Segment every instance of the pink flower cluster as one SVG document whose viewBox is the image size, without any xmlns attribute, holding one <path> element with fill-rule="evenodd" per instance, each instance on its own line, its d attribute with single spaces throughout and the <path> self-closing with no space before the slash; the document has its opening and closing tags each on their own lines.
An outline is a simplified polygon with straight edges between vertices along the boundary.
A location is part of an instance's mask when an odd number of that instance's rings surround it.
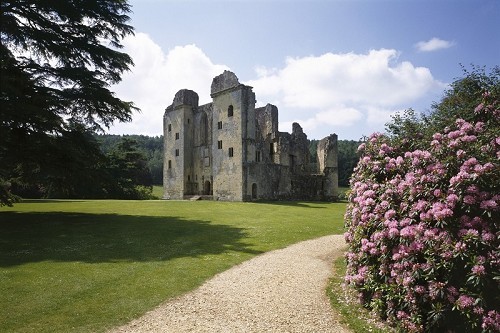
<svg viewBox="0 0 500 333">
<path fill-rule="evenodd" d="M 362 155 L 351 180 L 350 202 L 345 215 L 347 231 L 344 236 L 350 247 L 346 257 L 348 265 L 346 281 L 359 289 L 366 304 L 380 312 L 382 316 L 409 332 L 430 331 L 432 326 L 453 330 L 455 326 L 467 331 L 499 332 L 500 314 L 498 307 L 498 281 L 492 277 L 500 275 L 500 165 L 500 112 L 493 106 L 499 103 L 484 103 L 475 108 L 473 121 L 457 119 L 453 126 L 433 135 L 425 149 L 405 151 L 388 137 L 379 133 L 373 135 L 358 149 Z M 450 323 L 447 318 L 454 318 Z"/>
</svg>

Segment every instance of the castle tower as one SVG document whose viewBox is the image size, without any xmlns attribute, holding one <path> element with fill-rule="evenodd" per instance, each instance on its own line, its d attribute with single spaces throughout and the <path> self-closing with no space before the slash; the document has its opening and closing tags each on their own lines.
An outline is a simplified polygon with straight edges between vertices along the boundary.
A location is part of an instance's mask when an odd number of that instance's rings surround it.
<svg viewBox="0 0 500 333">
<path fill-rule="evenodd" d="M 251 198 L 252 192 L 252 184 L 249 184 L 248 175 L 248 163 L 253 161 L 255 157 L 255 96 L 251 87 L 240 84 L 235 74 L 226 70 L 224 73 L 214 78 L 211 87 L 211 96 L 213 100 L 212 136 L 212 155 L 213 197 L 220 200 L 241 201 Z"/>
<path fill-rule="evenodd" d="M 182 89 L 176 94 L 172 105 L 168 107 L 165 111 L 163 122 L 164 132 L 164 166 L 163 170 L 164 176 L 164 199 L 182 199 L 186 194 L 190 194 L 195 190 L 192 188 L 193 160 L 192 150 L 194 133 L 193 124 L 193 109 L 198 106 L 198 96 L 196 92 L 186 89 Z"/>
</svg>

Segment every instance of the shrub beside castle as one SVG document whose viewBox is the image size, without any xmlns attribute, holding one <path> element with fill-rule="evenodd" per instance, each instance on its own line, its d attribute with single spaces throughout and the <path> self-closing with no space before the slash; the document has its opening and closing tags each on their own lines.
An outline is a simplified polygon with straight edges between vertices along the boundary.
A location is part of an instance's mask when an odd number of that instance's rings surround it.
<svg viewBox="0 0 500 333">
<path fill-rule="evenodd" d="M 499 268 L 500 264 L 499 242 L 500 206 L 500 122 L 499 83 L 500 71 L 498 67 L 488 76 L 476 70 L 454 84 L 441 103 L 434 106 L 434 113 L 419 120 L 410 111 L 405 117 L 397 116 L 389 128 L 389 134 L 373 134 L 360 148 L 361 158 L 351 179 L 350 201 L 345 215 L 347 231 L 345 236 L 350 248 L 346 256 L 348 264 L 346 281 L 359 291 L 363 303 L 404 332 L 500 332 Z"/>
</svg>

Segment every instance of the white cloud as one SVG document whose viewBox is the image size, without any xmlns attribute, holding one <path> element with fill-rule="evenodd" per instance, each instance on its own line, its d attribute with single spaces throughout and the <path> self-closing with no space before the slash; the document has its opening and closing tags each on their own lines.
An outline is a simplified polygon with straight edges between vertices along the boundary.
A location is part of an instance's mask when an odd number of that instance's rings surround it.
<svg viewBox="0 0 500 333">
<path fill-rule="evenodd" d="M 348 53 L 344 54 L 327 53 L 322 55 L 298 58 L 288 57 L 282 68 L 255 67 L 256 79 L 243 82 L 253 87 L 260 107 L 269 102 L 279 107 L 280 130 L 291 132 L 291 122 L 299 122 L 310 138 L 320 138 L 334 132 L 341 133 L 348 138 L 359 138 L 362 134 L 368 135 L 374 131 L 383 131 L 383 126 L 395 111 L 413 107 L 413 103 L 426 99 L 437 91 L 442 91 L 444 85 L 434 79 L 429 69 L 415 66 L 411 62 L 400 61 L 398 51 L 389 49 L 372 50 L 365 54 Z M 229 68 L 225 65 L 215 64 L 201 49 L 194 45 L 178 46 L 165 53 L 147 34 L 139 33 L 124 40 L 125 51 L 134 59 L 135 67 L 123 76 L 123 82 L 114 88 L 121 99 L 134 101 L 143 111 L 139 114 L 135 114 L 131 123 L 117 124 L 109 132 L 118 134 L 127 133 L 158 135 L 162 133 L 162 118 L 165 108 L 170 105 L 176 92 L 182 88 L 192 89 L 200 95 L 200 104 L 210 102 L 210 87 L 213 78 Z"/>
<path fill-rule="evenodd" d="M 312 117 L 302 120 L 298 119 L 291 121 L 280 122 L 280 131 L 286 131 L 290 132 L 292 127 L 292 122 L 298 122 L 303 128 L 306 134 L 313 133 L 321 126 L 328 126 L 333 128 L 344 127 L 350 127 L 363 118 L 363 113 L 353 107 L 338 106 L 328 110 L 318 112 L 312 115 Z"/>
<path fill-rule="evenodd" d="M 412 103 L 439 89 L 443 90 L 443 84 L 435 80 L 428 68 L 416 67 L 409 62 L 399 60 L 397 50 L 381 49 L 371 51 L 366 54 L 337 54 L 329 53 L 319 56 L 310 56 L 302 58 L 287 58 L 284 68 L 278 70 L 274 69 L 270 70 L 260 67 L 257 72 L 258 79 L 245 82 L 253 87 L 259 100 L 274 101 L 280 110 L 281 130 L 291 127 L 291 122 L 296 121 L 302 125 L 305 131 L 313 131 L 314 136 L 325 136 L 340 127 L 348 127 L 364 123 L 367 128 L 377 127 L 382 130 L 384 125 L 395 111 L 411 107 Z"/>
<path fill-rule="evenodd" d="M 421 41 L 415 44 L 415 46 L 419 51 L 424 52 L 430 52 L 442 49 L 446 49 L 451 47 L 455 45 L 455 42 L 451 41 L 448 41 L 437 38 L 433 38 L 427 41 Z"/>
<path fill-rule="evenodd" d="M 398 112 L 403 111 L 403 109 L 399 110 L 393 109 L 385 109 L 370 106 L 366 108 L 367 116 L 367 122 L 374 125 L 384 125 L 390 121 L 392 120 L 391 116 L 395 115 Z"/>
<path fill-rule="evenodd" d="M 130 133 L 152 135 L 160 135 L 162 131 L 162 118 L 165 108 L 172 103 L 175 94 L 178 90 L 186 88 L 196 91 L 200 98 L 200 104 L 210 102 L 210 87 L 213 78 L 229 68 L 227 66 L 214 64 L 204 52 L 195 45 L 178 46 L 165 53 L 147 34 L 137 33 L 136 35 L 125 38 L 123 42 L 125 52 L 133 58 L 135 65 L 130 72 L 123 75 L 123 81 L 113 89 L 122 100 L 133 101 L 141 109 L 141 113 L 134 114 L 132 123 L 118 123 L 110 129 L 110 133 Z"/>
</svg>

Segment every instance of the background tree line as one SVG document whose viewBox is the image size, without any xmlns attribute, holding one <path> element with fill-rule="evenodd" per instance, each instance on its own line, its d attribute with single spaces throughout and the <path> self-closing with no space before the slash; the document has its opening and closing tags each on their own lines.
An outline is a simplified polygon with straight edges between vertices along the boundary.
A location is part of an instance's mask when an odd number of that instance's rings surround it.
<svg viewBox="0 0 500 333">
<path fill-rule="evenodd" d="M 148 199 L 152 197 L 153 173 L 150 165 L 157 164 L 156 171 L 161 173 L 162 167 L 161 152 L 154 149 L 154 142 L 162 139 L 137 136 L 98 135 L 91 132 L 76 132 L 55 139 L 53 144 L 47 152 L 52 163 L 47 170 L 41 169 L 28 183 L 22 179 L 13 179 L 11 185 L 12 193 L 25 198 L 87 198 L 142 199 Z"/>
<path fill-rule="evenodd" d="M 105 198 L 128 199 L 146 199 L 151 198 L 152 185 L 163 185 L 163 136 L 158 136 L 97 134 L 89 132 L 73 132 L 55 140 L 52 145 L 47 149 L 46 154 L 54 150 L 53 156 L 47 155 L 48 159 L 55 161 L 51 166 L 50 170 L 42 170 L 29 183 L 19 182 L 13 182 L 13 193 L 26 198 Z M 339 186 L 348 187 L 351 174 L 358 161 L 357 148 L 361 142 L 350 140 L 338 140 L 338 147 Z M 317 160 L 316 153 L 319 140 L 310 140 L 310 149 L 313 163 Z"/>
<path fill-rule="evenodd" d="M 149 173 L 153 185 L 163 185 L 163 136 L 155 136 L 153 137 L 141 135 L 97 135 L 96 137 L 101 149 L 105 154 L 109 154 L 124 139 L 136 141 L 136 148 L 143 156 L 146 160 L 146 170 L 144 171 Z M 362 141 L 348 140 L 338 140 L 338 158 L 339 186 L 344 187 L 349 187 L 349 181 L 354 169 L 358 162 L 359 158 L 357 150 Z M 310 140 L 309 147 L 312 162 L 316 164 L 317 158 L 317 147 L 319 140 Z"/>
<path fill-rule="evenodd" d="M 137 150 L 141 153 L 146 160 L 146 167 L 151 179 L 151 183 L 154 185 L 162 185 L 163 181 L 163 136 L 159 136 L 129 135 L 96 135 L 97 140 L 100 144 L 100 148 L 103 153 L 108 154 L 113 151 L 120 142 L 125 139 L 135 141 Z"/>
</svg>

